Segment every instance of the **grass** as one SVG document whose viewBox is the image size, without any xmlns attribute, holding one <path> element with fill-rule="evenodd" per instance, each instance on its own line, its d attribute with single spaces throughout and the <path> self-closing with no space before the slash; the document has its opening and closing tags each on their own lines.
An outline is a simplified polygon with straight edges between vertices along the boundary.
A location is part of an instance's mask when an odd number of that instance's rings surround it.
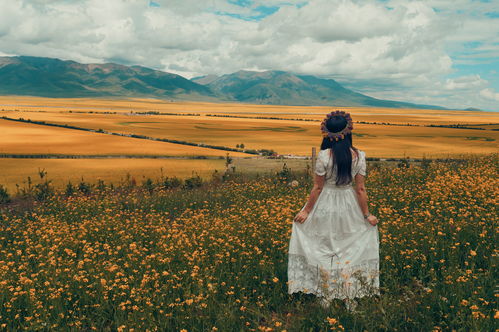
<svg viewBox="0 0 499 332">
<path fill-rule="evenodd" d="M 34 179 L 38 178 L 38 169 L 44 169 L 52 180 L 53 185 L 57 188 L 64 188 L 67 182 L 77 183 L 83 179 L 89 182 L 96 182 L 100 179 L 108 183 L 118 184 L 129 176 L 139 182 L 146 178 L 159 179 L 163 172 L 164 176 L 173 176 L 181 178 L 187 178 L 197 174 L 205 179 L 209 179 L 215 170 L 222 172 L 225 168 L 225 161 L 221 159 L 194 160 L 190 159 L 141 159 L 124 158 L 110 159 L 32 159 L 0 158 L 0 183 L 6 186 L 12 194 L 16 189 L 16 184 L 24 186 L 28 176 Z"/>
<path fill-rule="evenodd" d="M 2 172 L 0 176 L 0 182 L 12 193 L 16 192 L 18 184 L 21 188 L 26 185 L 28 177 L 36 180 L 40 169 L 45 170 L 50 178 L 54 187 L 58 189 L 63 189 L 68 181 L 78 183 L 81 179 L 94 183 L 101 180 L 109 184 L 118 185 L 129 176 L 139 182 L 149 178 L 156 181 L 162 176 L 177 177 L 183 180 L 196 174 L 206 180 L 211 178 L 215 171 L 221 173 L 225 171 L 225 159 L 186 159 L 170 158 L 166 159 L 132 158 L 70 158 L 66 159 L 48 158 L 44 159 L 36 158 L 0 158 L 0 168 Z M 309 170 L 311 166 L 311 159 L 288 159 L 246 158 L 233 157 L 230 172 L 233 166 L 236 172 L 251 176 L 265 176 L 281 171 L 284 166 L 295 172 L 303 172 Z M 400 161 L 377 161 L 370 164 L 375 165 L 379 164 L 392 167 L 397 165 Z M 422 162 L 413 162 L 414 165 L 418 165 Z"/>
<path fill-rule="evenodd" d="M 287 249 L 293 216 L 306 201 L 311 179 L 287 173 L 288 178 L 262 177 L 254 179 L 242 176 L 206 185 L 199 189 L 166 190 L 159 186 L 94 189 L 90 194 L 57 195 L 38 203 L 16 199 L 0 210 L 0 262 L 0 328 L 7 330 L 58 330 L 62 329 L 116 331 L 140 330 L 197 331 L 324 331 L 493 331 L 499 316 L 496 305 L 497 263 L 497 233 L 498 155 L 460 161 L 426 162 L 420 166 L 398 167 L 370 166 L 367 180 L 371 212 L 380 216 L 381 297 L 362 298 L 356 313 L 348 312 L 338 300 L 328 308 L 322 308 L 312 296 L 288 295 L 286 283 Z M 287 185 L 294 177 L 301 183 L 296 188 Z"/>
</svg>

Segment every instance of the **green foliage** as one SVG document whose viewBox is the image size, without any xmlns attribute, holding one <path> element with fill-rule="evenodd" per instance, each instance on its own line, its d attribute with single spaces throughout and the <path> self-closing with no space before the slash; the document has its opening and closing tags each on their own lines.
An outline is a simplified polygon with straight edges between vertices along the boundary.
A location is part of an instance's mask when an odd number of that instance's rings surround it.
<svg viewBox="0 0 499 332">
<path fill-rule="evenodd" d="M 408 156 L 407 158 L 403 159 L 401 159 L 397 165 L 400 168 L 409 168 L 410 166 L 410 160 Z"/>
<path fill-rule="evenodd" d="M 65 196 L 67 196 L 68 197 L 73 195 L 76 191 L 76 189 L 74 185 L 69 181 L 66 186 L 65 191 Z"/>
<path fill-rule="evenodd" d="M 147 178 L 147 179 L 143 181 L 142 185 L 144 189 L 148 191 L 150 194 L 154 191 L 155 185 L 152 179 L 151 178 Z"/>
<path fill-rule="evenodd" d="M 288 182 L 293 179 L 293 174 L 291 170 L 287 165 L 286 163 L 283 163 L 282 169 L 276 173 L 276 176 L 279 181 L 284 182 Z"/>
<path fill-rule="evenodd" d="M 211 181 L 213 183 L 219 183 L 223 181 L 223 175 L 222 175 L 217 171 L 219 170 L 214 170 L 213 174 L 212 172 Z"/>
<path fill-rule="evenodd" d="M 161 186 L 166 189 L 172 189 L 180 187 L 182 184 L 182 180 L 176 177 L 165 177 L 160 183 Z"/>
<path fill-rule="evenodd" d="M 305 177 L 307 181 L 311 181 L 313 178 L 313 169 L 312 171 L 311 166 L 309 162 L 308 164 L 307 162 L 306 167 Z"/>
<path fill-rule="evenodd" d="M 35 185 L 33 193 L 34 193 L 34 197 L 39 201 L 43 201 L 48 199 L 49 198 L 54 195 L 55 191 L 53 187 L 51 185 L 51 181 L 48 181 L 48 180 L 41 183 Z"/>
<path fill-rule="evenodd" d="M 96 188 L 99 192 L 103 192 L 106 191 L 107 187 L 105 183 L 102 179 L 99 179 L 97 183 Z"/>
<path fill-rule="evenodd" d="M 259 153 L 264 156 L 272 156 L 276 154 L 277 154 L 277 152 L 271 149 L 261 149 L 257 151 L 259 152 Z"/>
<path fill-rule="evenodd" d="M 3 204 L 11 202 L 11 199 L 9 194 L 7 190 L 4 186 L 0 184 L 0 204 Z"/>
<path fill-rule="evenodd" d="M 125 181 L 124 179 L 123 187 L 128 188 L 132 188 L 136 186 L 137 185 L 135 177 L 134 177 L 130 175 L 132 174 L 128 173 L 126 175 Z"/>
<path fill-rule="evenodd" d="M 51 181 L 47 179 L 47 172 L 43 169 L 38 169 L 38 172 L 40 179 L 42 182 L 37 184 L 33 186 L 32 194 L 36 200 L 41 201 L 47 200 L 49 198 L 54 195 L 55 191 L 51 184 Z"/>
<path fill-rule="evenodd" d="M 16 184 L 17 192 L 17 196 L 25 198 L 34 196 L 33 195 L 33 184 L 32 180 L 30 176 L 28 176 L 26 181 L 24 183 L 23 181 L 23 186 Z"/>
<path fill-rule="evenodd" d="M 201 187 L 203 183 L 202 179 L 199 175 L 195 175 L 195 176 L 185 179 L 184 183 L 184 187 L 187 189 L 192 189 L 196 188 Z"/>
<path fill-rule="evenodd" d="M 230 157 L 229 154 L 228 152 L 226 155 L 225 162 L 225 164 L 226 168 L 230 167 L 228 166 L 232 164 L 233 158 Z"/>
<path fill-rule="evenodd" d="M 92 185 L 84 181 L 83 177 L 78 185 L 78 191 L 83 194 L 87 195 L 91 193 L 92 189 Z"/>
<path fill-rule="evenodd" d="M 431 166 L 432 162 L 432 160 L 425 157 L 424 156 L 421 162 L 421 167 L 426 170 Z"/>
</svg>

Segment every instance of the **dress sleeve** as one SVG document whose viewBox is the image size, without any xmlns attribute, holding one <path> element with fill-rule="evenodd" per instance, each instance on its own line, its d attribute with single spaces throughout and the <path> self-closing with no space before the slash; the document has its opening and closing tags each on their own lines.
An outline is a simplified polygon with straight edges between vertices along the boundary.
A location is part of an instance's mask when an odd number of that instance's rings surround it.
<svg viewBox="0 0 499 332">
<path fill-rule="evenodd" d="M 322 176 L 326 174 L 326 167 L 323 156 L 325 150 L 320 150 L 317 157 L 315 167 L 315 173 L 320 176 Z"/>
<path fill-rule="evenodd" d="M 358 174 L 365 176 L 366 176 L 366 161 L 365 152 L 363 151 L 359 151 L 359 158 L 358 163 L 359 161 L 358 168 Z"/>
</svg>

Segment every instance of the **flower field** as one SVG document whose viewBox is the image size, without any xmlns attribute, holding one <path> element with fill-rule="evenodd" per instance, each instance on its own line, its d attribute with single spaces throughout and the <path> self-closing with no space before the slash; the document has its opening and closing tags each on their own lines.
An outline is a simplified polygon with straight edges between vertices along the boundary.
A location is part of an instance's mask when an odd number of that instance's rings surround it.
<svg viewBox="0 0 499 332">
<path fill-rule="evenodd" d="M 380 217 L 381 297 L 362 298 L 356 312 L 348 312 L 340 301 L 336 301 L 328 308 L 323 308 L 313 296 L 286 294 L 287 250 L 293 216 L 306 201 L 312 180 L 305 175 L 281 172 L 282 177 L 247 178 L 239 176 L 206 184 L 198 189 L 166 189 L 157 183 L 117 188 L 93 187 L 90 193 L 58 193 L 40 202 L 20 198 L 0 207 L 0 330 L 200 331 L 493 331 L 497 325 L 497 233 L 498 155 L 457 161 L 425 162 L 407 167 L 370 166 L 367 184 L 372 213 Z M 296 178 L 301 185 L 293 188 L 287 184 Z"/>
</svg>

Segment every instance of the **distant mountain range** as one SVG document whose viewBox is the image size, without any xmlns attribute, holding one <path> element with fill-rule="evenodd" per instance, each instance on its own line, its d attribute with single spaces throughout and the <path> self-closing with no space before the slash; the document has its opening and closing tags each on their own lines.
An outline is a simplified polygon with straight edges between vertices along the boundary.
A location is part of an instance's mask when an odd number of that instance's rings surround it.
<svg viewBox="0 0 499 332">
<path fill-rule="evenodd" d="M 87 97 L 110 96 L 151 96 L 167 98 L 216 99 L 215 95 L 208 87 L 198 84 L 178 75 L 155 70 L 139 66 L 126 66 L 112 63 L 102 64 L 83 64 L 72 61 L 63 61 L 58 59 L 35 57 L 21 56 L 17 57 L 0 57 L 0 95 L 26 95 L 50 97 Z"/>
<path fill-rule="evenodd" d="M 299 75 L 282 71 L 269 71 L 263 72 L 243 71 L 221 76 L 208 75 L 189 80 L 181 76 L 140 66 L 126 66 L 112 63 L 102 64 L 87 64 L 50 58 L 19 56 L 17 57 L 0 57 L 0 95 L 25 95 L 49 97 L 152 97 L 185 100 L 233 102 L 274 105 L 327 106 L 370 106 L 381 107 L 446 109 L 439 106 L 425 105 L 378 99 L 352 91 L 331 79 L 324 79 L 309 75 Z"/>
<path fill-rule="evenodd" d="M 205 85 L 218 95 L 229 99 L 229 100 L 248 103 L 278 105 L 296 105 L 305 106 L 309 105 L 359 106 L 392 107 L 397 108 L 419 108 L 444 109 L 443 107 L 377 99 L 351 90 L 344 87 L 334 80 L 330 79 L 324 79 L 309 75 L 297 75 L 282 71 L 268 71 L 262 72 L 244 71 L 234 73 L 218 77 L 206 76 L 192 79 L 192 81 Z"/>
</svg>

